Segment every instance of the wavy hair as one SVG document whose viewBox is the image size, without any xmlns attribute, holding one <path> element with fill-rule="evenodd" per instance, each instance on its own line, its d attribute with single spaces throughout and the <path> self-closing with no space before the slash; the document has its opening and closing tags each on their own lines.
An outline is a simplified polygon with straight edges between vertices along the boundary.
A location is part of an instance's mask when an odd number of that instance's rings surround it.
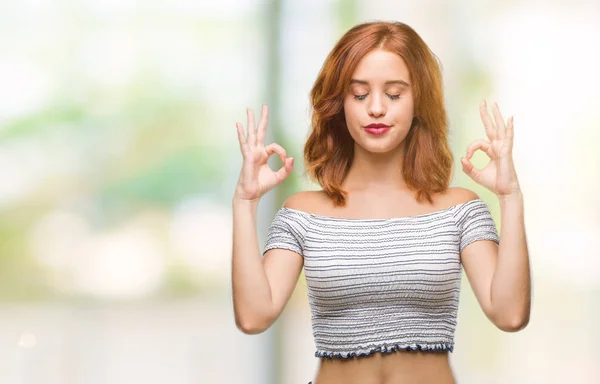
<svg viewBox="0 0 600 384">
<path fill-rule="evenodd" d="M 452 173 L 453 157 L 448 144 L 448 125 L 443 95 L 441 70 L 436 57 L 417 33 L 408 25 L 398 22 L 370 22 L 354 26 L 339 40 L 327 57 L 310 93 L 312 112 L 311 122 L 312 128 L 304 148 L 304 158 L 306 171 L 313 180 L 317 181 L 336 206 L 346 205 L 347 193 L 341 187 L 353 161 L 354 151 L 354 142 L 347 129 L 343 108 L 344 98 L 349 89 L 351 77 L 362 57 L 372 50 L 379 48 L 398 54 L 405 62 L 409 70 L 414 102 L 414 118 L 405 140 L 405 152 L 403 174 L 409 188 L 415 192 L 418 202 L 425 198 L 431 203 L 433 193 L 442 192 L 448 188 Z"/>
</svg>

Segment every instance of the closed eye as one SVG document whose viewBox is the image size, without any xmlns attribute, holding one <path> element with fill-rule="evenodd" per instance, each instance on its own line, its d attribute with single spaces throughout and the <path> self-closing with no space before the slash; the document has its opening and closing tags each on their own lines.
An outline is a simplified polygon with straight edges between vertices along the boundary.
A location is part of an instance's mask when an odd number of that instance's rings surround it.
<svg viewBox="0 0 600 384">
<path fill-rule="evenodd" d="M 363 100 L 368 96 L 368 92 L 367 94 L 359 95 L 354 95 L 354 99 L 359 100 Z M 385 94 L 392 100 L 397 100 L 400 98 L 400 94 L 396 95 Z"/>
</svg>

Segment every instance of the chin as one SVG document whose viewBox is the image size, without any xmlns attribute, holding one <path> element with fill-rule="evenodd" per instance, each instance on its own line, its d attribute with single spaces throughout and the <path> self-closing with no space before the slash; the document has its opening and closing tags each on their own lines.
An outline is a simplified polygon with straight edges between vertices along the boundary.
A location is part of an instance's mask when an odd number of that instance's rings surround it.
<svg viewBox="0 0 600 384">
<path fill-rule="evenodd" d="M 367 145 L 360 145 L 361 148 L 365 151 L 370 153 L 379 154 L 384 154 L 392 152 L 399 147 L 389 144 L 375 145 L 371 145 L 365 144 Z"/>
</svg>

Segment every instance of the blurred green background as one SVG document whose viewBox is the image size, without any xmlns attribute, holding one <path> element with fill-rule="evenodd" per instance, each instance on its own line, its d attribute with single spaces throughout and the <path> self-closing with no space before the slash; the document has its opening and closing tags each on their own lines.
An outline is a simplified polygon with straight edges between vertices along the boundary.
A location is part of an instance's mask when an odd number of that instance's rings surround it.
<svg viewBox="0 0 600 384">
<path fill-rule="evenodd" d="M 309 129 L 308 93 L 329 50 L 349 27 L 368 20 L 398 20 L 413 26 L 442 61 L 451 140 L 456 163 L 453 184 L 473 189 L 488 203 L 500 229 L 499 206 L 494 196 L 461 174 L 459 160 L 469 143 L 484 135 L 477 108 L 479 100 L 498 101 L 505 116 L 515 115 L 515 159 L 525 197 L 526 221 L 534 278 L 534 299 L 531 323 L 516 335 L 499 332 L 483 315 L 464 277 L 453 365 L 459 383 L 600 383 L 600 330 L 600 156 L 596 148 L 600 138 L 600 5 L 596 0 L 544 4 L 533 1 L 427 1 L 339 0 L 306 2 L 254 0 L 190 1 L 82 0 L 0 1 L 0 383 L 268 383 L 305 383 L 312 379 L 316 366 L 303 276 L 281 318 L 264 335 L 246 336 L 235 328 L 230 300 L 231 200 L 241 165 L 234 122 L 245 122 L 245 107 L 259 111 L 262 103 L 270 105 L 269 140 L 280 143 L 299 160 Z M 264 197 L 259 208 L 259 234 L 262 243 L 273 215 L 286 197 L 299 190 L 319 188 L 305 177 L 302 162 L 297 160 L 294 175 Z M 484 166 L 485 156 L 477 153 L 476 164 Z"/>
</svg>

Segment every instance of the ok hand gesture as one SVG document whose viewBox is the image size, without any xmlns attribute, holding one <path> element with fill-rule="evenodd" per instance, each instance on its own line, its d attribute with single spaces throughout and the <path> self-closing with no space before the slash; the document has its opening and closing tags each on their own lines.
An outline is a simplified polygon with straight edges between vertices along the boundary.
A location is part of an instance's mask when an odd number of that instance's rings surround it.
<svg viewBox="0 0 600 384">
<path fill-rule="evenodd" d="M 510 195 L 520 193 L 520 188 L 516 173 L 514 166 L 512 154 L 514 130 L 512 117 L 505 123 L 496 102 L 492 108 L 494 122 L 490 117 L 485 100 L 480 104 L 480 113 L 485 129 L 489 141 L 481 139 L 475 141 L 467 147 L 466 158 L 461 159 L 463 171 L 475 181 L 493 192 L 499 197 L 506 197 Z M 475 168 L 470 160 L 475 151 L 480 149 L 485 152 L 491 160 L 484 169 L 480 170 Z"/>
<path fill-rule="evenodd" d="M 243 157 L 243 165 L 236 189 L 234 199 L 238 199 L 252 201 L 257 200 L 268 191 L 283 181 L 293 171 L 293 157 L 288 158 L 285 149 L 279 145 L 275 143 L 264 145 L 268 116 L 268 109 L 266 105 L 263 105 L 260 119 L 257 130 L 255 127 L 255 121 L 253 111 L 247 108 L 247 135 L 245 135 L 241 123 L 236 123 L 240 147 Z M 268 158 L 275 153 L 278 154 L 284 166 L 277 171 L 273 171 L 267 163 Z"/>
</svg>

